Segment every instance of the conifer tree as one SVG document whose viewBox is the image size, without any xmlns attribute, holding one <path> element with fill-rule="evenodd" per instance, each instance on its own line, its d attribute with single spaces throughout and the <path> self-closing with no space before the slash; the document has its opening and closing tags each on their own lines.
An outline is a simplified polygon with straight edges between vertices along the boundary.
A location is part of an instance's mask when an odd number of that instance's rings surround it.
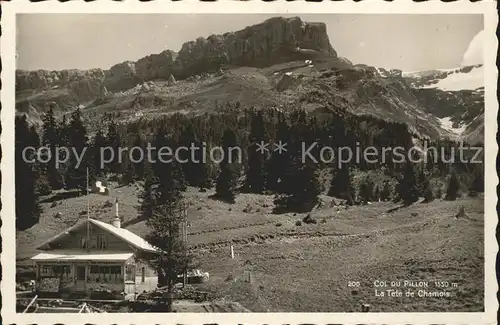
<svg viewBox="0 0 500 325">
<path fill-rule="evenodd" d="M 140 134 L 137 134 L 133 146 L 133 150 L 130 154 L 132 161 L 129 162 L 133 165 L 133 174 L 134 172 L 133 179 L 144 179 L 145 160 L 147 160 L 146 153 L 141 157 L 140 150 L 144 150 L 146 146 L 144 141 Z"/>
<path fill-rule="evenodd" d="M 362 203 L 365 204 L 370 201 L 372 200 L 373 194 L 373 189 L 374 185 L 370 178 L 369 177 L 365 177 L 361 183 L 360 185 L 359 192 L 358 196 Z"/>
<path fill-rule="evenodd" d="M 68 167 L 66 171 L 66 187 L 69 189 L 78 189 L 82 190 L 86 189 L 87 175 L 87 167 L 89 170 L 89 181 L 92 182 L 93 176 L 93 167 L 91 163 L 91 154 L 88 149 L 88 141 L 87 132 L 82 120 L 80 109 L 76 109 L 72 114 L 68 127 L 68 137 L 70 146 L 81 158 L 80 162 L 75 154 L 70 154 L 70 157 Z"/>
<path fill-rule="evenodd" d="M 407 162 L 404 167 L 403 174 L 398 183 L 396 187 L 396 192 L 397 196 L 395 201 L 402 201 L 405 206 L 409 205 L 419 200 L 419 193 L 415 171 L 413 167 L 411 162 Z"/>
<path fill-rule="evenodd" d="M 435 199 L 442 199 L 443 194 L 442 185 L 441 183 L 438 187 L 437 185 L 435 196 Z"/>
<path fill-rule="evenodd" d="M 106 150 L 104 157 L 107 161 L 111 161 L 107 164 L 108 166 L 108 170 L 112 173 L 118 174 L 122 172 L 120 161 L 121 163 L 121 159 L 119 149 L 122 145 L 122 140 L 118 131 L 118 125 L 113 121 L 111 121 L 108 126 L 108 132 L 107 130 L 106 140 L 107 146 L 111 150 Z"/>
<path fill-rule="evenodd" d="M 246 189 L 252 193 L 262 193 L 266 188 L 266 180 L 265 163 L 267 156 L 267 151 L 259 151 L 259 145 L 267 143 L 268 139 L 265 132 L 264 120 L 262 112 L 261 110 L 256 113 L 252 111 L 251 128 L 249 138 L 250 145 L 248 147 L 248 166 L 246 174 Z"/>
<path fill-rule="evenodd" d="M 424 199 L 423 203 L 426 203 L 431 202 L 435 199 L 434 194 L 433 187 L 431 183 L 431 174 L 430 172 L 426 172 L 422 170 L 422 171 L 419 177 L 419 189 L 420 195 L 424 197 Z"/>
<path fill-rule="evenodd" d="M 267 188 L 270 190 L 277 193 L 284 193 L 288 190 L 286 183 L 293 175 L 294 169 L 292 168 L 294 164 L 292 156 L 288 146 L 289 146 L 291 141 L 290 128 L 286 121 L 285 117 L 281 114 L 278 117 L 275 144 L 284 146 L 285 151 L 275 151 L 271 154 L 271 158 L 266 162 Z"/>
<path fill-rule="evenodd" d="M 95 135 L 93 139 L 91 147 L 92 151 L 93 164 L 93 168 L 96 176 L 102 176 L 105 170 L 104 166 L 101 167 L 101 164 L 103 164 L 103 158 L 102 151 L 106 146 L 106 139 L 103 134 L 101 130 L 98 130 Z"/>
<path fill-rule="evenodd" d="M 419 193 L 422 197 L 428 182 L 428 178 L 425 172 L 424 168 L 420 168 L 417 173 L 417 186 L 419 190 Z"/>
<path fill-rule="evenodd" d="M 445 200 L 449 200 L 451 201 L 456 200 L 459 196 L 460 186 L 460 182 L 454 169 L 452 169 L 452 171 L 448 181 L 445 198 Z"/>
<path fill-rule="evenodd" d="M 56 155 L 58 154 L 57 147 L 60 146 L 60 142 L 58 124 L 54 116 L 53 108 L 49 108 L 49 110 L 43 115 L 42 120 L 43 123 L 42 128 L 42 144 L 50 149 L 50 160 L 47 164 L 46 169 L 46 175 L 50 188 L 55 190 L 63 187 L 63 181 L 62 176 L 56 164 Z"/>
<path fill-rule="evenodd" d="M 150 165 L 146 164 L 144 172 L 144 179 L 142 191 L 139 196 L 140 204 L 139 209 L 138 207 L 139 213 L 139 217 L 143 220 L 147 220 L 151 218 L 156 204 L 155 201 L 155 187 L 157 184 L 157 180 L 155 180 L 155 177 Z"/>
<path fill-rule="evenodd" d="M 380 200 L 380 191 L 379 186 L 376 186 L 374 192 L 373 196 L 373 200 L 378 201 Z"/>
<path fill-rule="evenodd" d="M 423 204 L 424 203 L 432 202 L 434 199 L 434 195 L 432 187 L 429 179 L 425 180 L 422 187 L 422 195 L 424 198 Z"/>
<path fill-rule="evenodd" d="M 317 169 L 317 164 L 310 162 L 304 164 L 299 168 L 298 173 L 298 178 L 299 182 L 294 187 L 294 191 L 292 194 L 292 200 L 295 201 L 297 206 L 295 210 L 299 212 L 307 212 L 311 210 L 319 201 L 318 197 L 321 191 L 321 187 L 318 180 Z"/>
<path fill-rule="evenodd" d="M 222 146 L 224 153 L 224 157 L 220 164 L 220 170 L 217 181 L 215 197 L 221 200 L 231 203 L 235 203 L 237 181 L 238 179 L 238 167 L 236 161 L 237 157 L 234 156 L 236 151 L 230 149 L 236 147 L 236 135 L 231 129 L 227 129 L 224 133 L 222 142 Z"/>
<path fill-rule="evenodd" d="M 123 173 L 120 179 L 120 183 L 123 185 L 129 185 L 133 183 L 134 181 L 134 177 L 135 173 L 134 169 L 134 165 L 129 159 L 125 159 L 127 160 L 124 163 L 125 165 Z"/>
<path fill-rule="evenodd" d="M 380 193 L 380 197 L 381 201 L 387 201 L 391 199 L 391 192 L 390 185 L 388 181 L 384 181 L 381 192 Z"/>
<path fill-rule="evenodd" d="M 183 152 L 181 159 L 184 161 L 182 165 L 183 170 L 187 183 L 192 186 L 197 186 L 202 190 L 209 186 L 208 168 L 207 163 L 203 158 L 203 143 L 199 139 L 195 131 L 195 128 L 192 121 L 188 121 L 185 126 L 181 134 L 180 145 L 189 149 Z"/>
<path fill-rule="evenodd" d="M 157 206 L 152 216 L 146 223 L 150 230 L 145 239 L 160 251 L 159 257 L 153 258 L 144 258 L 148 264 L 158 272 L 159 286 L 166 286 L 168 295 L 165 304 L 167 312 L 172 312 L 174 289 L 178 279 L 178 275 L 183 273 L 191 268 L 192 262 L 192 255 L 187 251 L 186 243 L 182 237 L 182 224 L 185 220 L 184 214 L 181 201 L 178 199 Z"/>
<path fill-rule="evenodd" d="M 25 114 L 22 116 L 16 116 L 15 121 L 15 188 L 16 230 L 24 230 L 29 228 L 38 223 L 41 211 L 35 186 L 36 186 L 37 177 L 34 162 L 30 162 L 35 158 L 35 153 L 27 151 L 23 159 L 23 153 L 24 149 L 30 146 L 37 148 L 39 147 L 33 132 L 29 129 Z"/>
<path fill-rule="evenodd" d="M 330 188 L 328 194 L 330 196 L 338 197 L 346 199 L 348 205 L 354 205 L 354 191 L 352 183 L 352 179 L 349 166 L 343 164 L 334 174 L 331 181 Z"/>
<path fill-rule="evenodd" d="M 158 181 L 158 185 L 156 189 L 157 194 L 156 195 L 157 204 L 162 205 L 166 202 L 170 202 L 176 198 L 181 196 L 182 192 L 186 190 L 186 183 L 182 168 L 175 158 L 176 157 L 164 157 L 162 162 L 157 156 L 153 165 L 154 175 Z M 171 138 L 162 132 L 157 136 L 156 145 L 157 148 L 164 147 L 168 147 L 173 148 L 173 142 Z"/>
<path fill-rule="evenodd" d="M 184 212 L 182 192 L 186 189 L 186 182 L 180 165 L 172 158 L 170 162 L 168 158 L 162 161 L 156 155 L 152 173 L 148 165 L 145 166 L 145 179 L 144 189 L 141 195 L 141 204 L 140 208 L 141 218 L 147 219 L 147 224 L 151 231 L 146 238 L 153 245 L 162 250 L 160 258 L 152 262 L 152 266 L 158 271 L 160 285 L 166 285 L 171 294 L 178 275 L 184 271 L 188 264 L 185 259 L 187 255 L 180 237 L 179 228 L 185 217 Z M 155 147 L 168 146 L 173 148 L 173 140 L 161 129 L 155 140 Z M 171 312 L 172 301 L 167 299 L 167 309 Z"/>
<path fill-rule="evenodd" d="M 484 183 L 483 166 L 481 165 L 479 170 L 475 170 L 473 174 L 473 180 L 471 185 L 469 189 L 469 196 L 473 197 L 477 195 L 479 193 L 483 193 L 484 191 Z"/>
</svg>

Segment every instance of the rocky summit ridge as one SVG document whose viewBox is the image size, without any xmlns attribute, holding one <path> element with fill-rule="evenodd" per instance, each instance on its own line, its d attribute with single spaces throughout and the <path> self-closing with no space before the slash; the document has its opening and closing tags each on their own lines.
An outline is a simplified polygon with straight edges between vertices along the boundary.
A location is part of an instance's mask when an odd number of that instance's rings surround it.
<svg viewBox="0 0 500 325">
<path fill-rule="evenodd" d="M 171 50 L 166 50 L 158 54 L 153 54 L 142 58 L 135 62 L 127 61 L 112 66 L 109 70 L 95 69 L 82 71 L 78 70 L 49 71 L 45 70 L 29 71 L 16 71 L 16 91 L 49 88 L 65 85 L 69 85 L 77 91 L 91 90 L 101 96 L 107 91 L 120 91 L 128 89 L 147 81 L 162 79 L 167 80 L 171 75 L 177 79 L 183 79 L 193 75 L 216 71 L 224 65 L 263 67 L 276 63 L 305 58 L 315 55 L 325 55 L 336 59 L 337 54 L 330 43 L 324 23 L 307 23 L 296 17 L 290 18 L 274 17 L 263 22 L 235 32 L 229 32 L 222 35 L 212 35 L 206 38 L 200 37 L 195 40 L 184 43 L 178 53 Z"/>
<path fill-rule="evenodd" d="M 298 18 L 275 17 L 237 31 L 207 37 L 184 43 L 178 53 L 170 50 L 146 56 L 134 62 L 128 61 L 114 65 L 108 70 L 99 69 L 51 71 L 16 71 L 16 112 L 27 114 L 31 122 L 38 124 L 43 113 L 51 106 L 55 111 L 65 113 L 76 107 L 84 108 L 91 124 L 97 124 L 105 113 L 116 113 L 123 122 L 138 119 L 153 119 L 161 115 L 177 112 L 195 113 L 210 112 L 224 103 L 239 102 L 246 106 L 279 108 L 294 107 L 321 114 L 338 110 L 360 115 L 368 114 L 382 119 L 406 123 L 411 131 L 418 136 L 462 138 L 474 142 L 482 142 L 484 127 L 484 68 L 480 65 L 450 69 L 407 73 L 397 69 L 386 69 L 353 63 L 346 59 L 339 57 L 330 43 L 325 23 L 307 23 Z"/>
</svg>

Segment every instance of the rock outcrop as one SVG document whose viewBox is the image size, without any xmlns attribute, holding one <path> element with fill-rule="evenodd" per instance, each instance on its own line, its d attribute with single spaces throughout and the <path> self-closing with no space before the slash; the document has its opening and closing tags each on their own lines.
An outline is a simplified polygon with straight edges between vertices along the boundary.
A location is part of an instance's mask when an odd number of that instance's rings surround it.
<svg viewBox="0 0 500 325">
<path fill-rule="evenodd" d="M 105 71 L 101 69 L 81 70 L 72 69 L 72 70 L 53 71 L 43 70 L 30 71 L 18 70 L 16 72 L 16 91 L 20 91 L 28 89 L 43 89 L 61 86 L 66 86 L 76 82 L 82 82 L 92 80 L 103 80 L 105 75 Z"/>
<path fill-rule="evenodd" d="M 166 50 L 158 54 L 153 54 L 140 59 L 135 63 L 135 68 L 137 76 L 142 80 L 146 81 L 150 80 L 161 79 L 168 79 L 173 70 L 173 66 L 175 61 L 177 57 L 177 53 L 170 50 Z"/>
<path fill-rule="evenodd" d="M 324 23 L 305 23 L 298 17 L 286 19 L 278 16 L 256 25 L 250 26 L 242 30 L 221 35 L 212 35 L 207 38 L 199 38 L 195 41 L 184 43 L 174 64 L 173 72 L 178 78 L 182 78 L 203 72 L 212 71 L 217 71 L 221 65 L 228 64 L 242 66 L 260 67 L 296 59 L 300 59 L 304 56 L 300 49 L 312 50 L 338 57 L 335 51 L 331 46 Z"/>
<path fill-rule="evenodd" d="M 138 76 L 135 63 L 130 61 L 126 61 L 119 64 L 112 66 L 109 71 L 106 72 L 106 76 L 104 80 L 104 84 L 107 90 L 113 92 L 131 88 L 139 84 L 143 84 L 141 78 Z"/>
</svg>

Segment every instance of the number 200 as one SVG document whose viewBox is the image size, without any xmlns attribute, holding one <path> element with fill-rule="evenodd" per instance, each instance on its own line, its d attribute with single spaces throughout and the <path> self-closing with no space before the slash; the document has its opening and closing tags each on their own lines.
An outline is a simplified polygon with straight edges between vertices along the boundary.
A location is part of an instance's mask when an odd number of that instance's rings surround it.
<svg viewBox="0 0 500 325">
<path fill-rule="evenodd" d="M 358 287 L 360 286 L 360 282 L 358 281 L 348 281 L 348 287 Z"/>
</svg>

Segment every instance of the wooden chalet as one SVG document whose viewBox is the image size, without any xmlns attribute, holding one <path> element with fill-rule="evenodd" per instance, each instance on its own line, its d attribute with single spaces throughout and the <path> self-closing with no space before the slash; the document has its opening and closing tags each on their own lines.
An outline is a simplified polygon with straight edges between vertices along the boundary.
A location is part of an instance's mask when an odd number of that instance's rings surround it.
<svg viewBox="0 0 500 325">
<path fill-rule="evenodd" d="M 146 277 L 155 276 L 155 272 L 146 265 L 138 255 L 155 257 L 157 250 L 142 238 L 126 229 L 120 227 L 121 223 L 119 218 L 115 217 L 111 224 L 89 218 L 84 219 L 52 238 L 41 244 L 36 248 L 43 251 L 32 258 L 36 266 L 36 290 L 39 295 L 50 294 L 64 298 L 75 296 L 91 297 L 106 293 L 114 299 L 123 299 L 129 294 L 134 294 L 136 290 L 136 284 L 144 281 Z"/>
</svg>

